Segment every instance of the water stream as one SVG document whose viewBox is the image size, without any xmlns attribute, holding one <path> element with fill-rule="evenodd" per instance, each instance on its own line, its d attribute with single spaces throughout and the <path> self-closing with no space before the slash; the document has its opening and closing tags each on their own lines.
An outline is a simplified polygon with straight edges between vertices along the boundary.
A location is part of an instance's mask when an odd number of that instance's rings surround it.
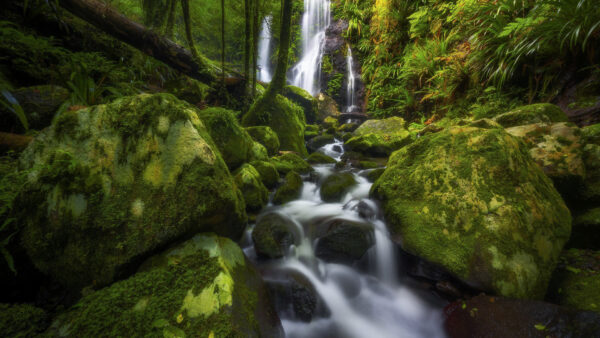
<svg viewBox="0 0 600 338">
<path fill-rule="evenodd" d="M 278 310 L 287 337 L 429 337 L 443 337 L 441 303 L 423 298 L 421 293 L 405 282 L 406 277 L 399 276 L 397 269 L 398 263 L 395 244 L 391 241 L 377 203 L 368 197 L 371 184 L 363 175 L 364 171 L 348 168 L 338 169 L 331 165 L 315 165 L 315 173 L 305 176 L 303 190 L 299 199 L 280 206 L 268 205 L 259 216 L 275 212 L 288 218 L 296 225 L 295 233 L 302 239 L 292 246 L 284 258 L 275 260 L 258 260 L 250 239 L 246 243 L 245 252 L 251 259 L 255 260 L 265 275 L 267 283 L 274 270 L 283 275 L 293 272 L 311 283 L 328 312 L 315 315 L 308 323 L 295 316 L 293 311 Z M 373 228 L 374 244 L 364 256 L 363 264 L 343 265 L 324 261 L 315 254 L 316 239 L 310 237 L 315 227 L 322 226 L 333 219 L 360 222 Z M 338 171 L 351 172 L 358 183 L 339 203 L 324 203 L 320 197 L 320 185 L 324 178 Z M 339 160 L 343 153 L 338 140 L 332 144 L 327 145 L 318 150 Z M 251 236 L 250 228 L 247 239 Z"/>
<path fill-rule="evenodd" d="M 347 79 L 347 101 L 346 112 L 353 112 L 358 110 L 357 104 L 356 81 L 356 75 L 353 68 L 353 62 L 354 62 L 351 48 L 348 45 L 347 54 L 347 72 L 348 70 Z"/>
<path fill-rule="evenodd" d="M 259 81 L 266 82 L 270 82 L 272 78 L 270 67 L 270 59 L 269 61 L 270 53 L 271 37 L 272 35 L 270 31 L 271 20 L 271 16 L 267 16 L 263 21 L 260 33 L 258 51 L 258 59 L 257 63 L 259 68 L 259 73 L 258 77 Z"/>
</svg>

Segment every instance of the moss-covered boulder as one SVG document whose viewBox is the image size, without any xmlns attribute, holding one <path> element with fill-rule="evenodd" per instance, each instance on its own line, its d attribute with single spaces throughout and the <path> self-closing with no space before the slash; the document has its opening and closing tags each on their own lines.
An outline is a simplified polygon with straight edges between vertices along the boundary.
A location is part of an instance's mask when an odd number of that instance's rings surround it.
<svg viewBox="0 0 600 338">
<path fill-rule="evenodd" d="M 259 174 L 262 182 L 265 186 L 270 189 L 276 186 L 280 179 L 279 173 L 273 163 L 266 161 L 252 161 L 250 164 L 254 167 Z"/>
<path fill-rule="evenodd" d="M 330 134 L 323 134 L 310 139 L 307 143 L 307 147 L 311 152 L 315 152 L 316 151 L 323 146 L 334 142 L 335 140 L 334 136 Z"/>
<path fill-rule="evenodd" d="M 315 249 L 316 256 L 326 261 L 331 262 L 347 264 L 351 264 L 361 259 L 367 251 L 374 243 L 374 237 L 372 225 L 340 219 L 336 219 L 324 224 L 318 225 L 317 233 L 320 233 Z"/>
<path fill-rule="evenodd" d="M 354 177 L 351 173 L 336 173 L 326 177 L 323 182 L 320 189 L 320 196 L 323 201 L 328 202 L 340 202 L 344 197 L 357 183 Z"/>
<path fill-rule="evenodd" d="M 246 221 L 245 205 L 242 196 L 210 136 L 193 107 L 169 94 L 143 95 L 121 98 L 113 103 L 62 113 L 50 127 L 40 133 L 20 157 L 20 167 L 28 173 L 28 181 L 16 201 L 17 221 L 22 227 L 21 240 L 35 266 L 65 285 L 79 287 L 91 284 L 101 287 L 130 272 L 131 263 L 187 234 L 209 230 L 236 239 L 242 235 Z"/>
<path fill-rule="evenodd" d="M 332 116 L 328 116 L 323 120 L 322 124 L 324 128 L 332 133 L 334 133 L 339 126 L 339 121 L 337 117 Z"/>
<path fill-rule="evenodd" d="M 248 161 L 266 161 L 269 159 L 269 155 L 267 150 L 261 143 L 257 142 L 253 142 Z"/>
<path fill-rule="evenodd" d="M 583 154 L 579 128 L 571 123 L 557 123 L 553 124 L 531 124 L 507 128 L 506 131 L 512 135 L 521 138 L 529 148 L 530 155 L 547 176 L 553 180 L 556 187 L 565 197 L 572 196 L 576 194 L 584 180 L 586 174 L 583 159 Z"/>
<path fill-rule="evenodd" d="M 369 171 L 365 173 L 366 178 L 371 182 L 374 182 L 384 173 L 385 169 L 386 168 L 380 168 L 376 169 L 370 170 Z"/>
<path fill-rule="evenodd" d="M 318 100 L 305 90 L 301 88 L 289 85 L 284 88 L 284 96 L 286 97 L 298 105 L 303 109 L 306 120 L 309 123 L 316 123 L 318 116 Z"/>
<path fill-rule="evenodd" d="M 241 127 L 233 111 L 222 108 L 212 107 L 198 111 L 198 115 L 204 124 L 218 148 L 223 158 L 230 169 L 236 169 L 244 163 L 249 162 L 256 151 L 254 141 L 245 129 Z"/>
<path fill-rule="evenodd" d="M 187 76 L 182 74 L 174 78 L 169 80 L 164 84 L 165 91 L 174 95 L 181 100 L 183 100 L 193 105 L 199 106 L 204 104 L 207 100 L 212 90 L 210 86 Z"/>
<path fill-rule="evenodd" d="M 288 152 L 281 155 L 273 157 L 270 159 L 280 173 L 284 175 L 291 171 L 295 171 L 301 174 L 309 173 L 313 170 L 309 163 L 296 154 Z"/>
<path fill-rule="evenodd" d="M 268 191 L 264 184 L 262 183 L 261 176 L 257 170 L 250 164 L 243 164 L 234 174 L 236 184 L 243 194 L 247 210 L 253 212 L 259 210 L 267 204 L 268 200 Z"/>
<path fill-rule="evenodd" d="M 410 133 L 405 127 L 405 123 L 404 119 L 397 117 L 386 118 L 388 119 L 376 120 L 369 120 L 365 122 L 357 129 L 353 133 L 351 138 L 345 142 L 345 146 L 349 149 L 373 156 L 387 156 L 387 155 L 413 141 L 413 139 Z"/>
<path fill-rule="evenodd" d="M 331 157 L 324 154 L 320 152 L 314 152 L 316 153 L 312 153 L 307 159 L 307 162 L 313 164 L 329 164 L 336 163 L 337 161 Z"/>
<path fill-rule="evenodd" d="M 339 133 L 350 133 L 355 131 L 360 125 L 357 123 L 345 123 L 338 127 L 336 131 Z"/>
<path fill-rule="evenodd" d="M 406 251 L 440 265 L 474 287 L 515 298 L 540 298 L 544 296 L 549 279 L 563 246 L 569 237 L 571 229 L 570 213 L 550 180 L 530 157 L 527 147 L 518 139 L 500 129 L 485 129 L 468 127 L 452 127 L 440 132 L 424 136 L 393 154 L 384 173 L 371 188 L 372 195 L 382 201 L 387 224 L 393 239 L 402 245 Z"/>
<path fill-rule="evenodd" d="M 281 95 L 277 95 L 274 99 L 266 99 L 262 97 L 255 103 L 248 113 L 245 114 L 242 120 L 244 126 L 268 126 L 278 135 L 281 150 L 293 151 L 304 156 L 308 155 L 306 150 L 304 138 L 304 131 L 306 123 L 303 110 L 297 105 Z"/>
<path fill-rule="evenodd" d="M 0 304 L 0 336 L 5 337 L 15 337 L 22 338 L 39 336 L 49 325 L 47 315 L 44 310 L 41 309 L 28 304 Z"/>
<path fill-rule="evenodd" d="M 505 128 L 536 123 L 548 123 L 567 122 L 568 119 L 565 113 L 556 105 L 548 103 L 538 103 L 540 104 L 535 104 L 519 107 L 509 112 L 497 116 L 493 119 Z"/>
<path fill-rule="evenodd" d="M 305 140 L 310 140 L 310 139 L 319 135 L 319 126 L 315 125 L 307 125 L 305 131 Z"/>
<path fill-rule="evenodd" d="M 259 218 L 255 227 L 252 233 L 252 238 L 256 252 L 259 256 L 269 258 L 281 258 L 286 254 L 291 245 L 299 243 L 300 238 L 294 222 L 286 217 L 277 213 L 270 213 Z"/>
<path fill-rule="evenodd" d="M 277 135 L 270 127 L 266 126 L 255 126 L 246 128 L 247 131 L 253 139 L 263 145 L 267 150 L 269 156 L 274 156 L 279 152 L 280 144 L 279 139 Z"/>
<path fill-rule="evenodd" d="M 303 184 L 302 179 L 299 174 L 294 171 L 291 171 L 286 174 L 284 182 L 276 191 L 273 200 L 273 204 L 283 204 L 292 201 L 296 199 L 300 196 L 302 190 Z"/>
<path fill-rule="evenodd" d="M 197 235 L 191 239 L 147 261 L 135 275 L 84 297 L 74 306 L 56 318 L 47 333 L 52 336 L 71 337 L 120 336 L 205 337 L 227 337 L 246 336 L 261 337 L 283 336 L 279 320 L 275 314 L 262 280 L 255 268 L 248 262 L 240 248 L 231 240 L 211 235 Z"/>
<path fill-rule="evenodd" d="M 567 306 L 581 310 L 600 312 L 600 251 L 570 249 L 563 252 L 560 259 L 558 266 L 554 273 L 549 289 L 548 299 L 560 305 Z"/>
<path fill-rule="evenodd" d="M 336 119 L 340 116 L 340 112 L 338 108 L 338 105 L 335 100 L 328 96 L 322 93 L 317 95 L 318 107 L 318 112 L 317 121 L 320 122 L 324 121 L 328 117 L 332 117 Z"/>
</svg>

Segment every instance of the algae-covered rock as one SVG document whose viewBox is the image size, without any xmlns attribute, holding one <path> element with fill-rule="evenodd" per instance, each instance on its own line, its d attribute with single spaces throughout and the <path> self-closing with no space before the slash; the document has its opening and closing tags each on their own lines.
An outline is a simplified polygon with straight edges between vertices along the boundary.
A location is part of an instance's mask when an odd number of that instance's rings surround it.
<svg viewBox="0 0 600 338">
<path fill-rule="evenodd" d="M 174 78 L 169 80 L 164 84 L 165 91 L 172 94 L 181 100 L 187 101 L 190 104 L 199 106 L 207 100 L 211 90 L 210 86 L 187 76 L 182 74 Z"/>
<path fill-rule="evenodd" d="M 323 134 L 321 135 L 320 135 L 310 139 L 307 143 L 307 148 L 312 152 L 316 151 L 323 146 L 327 144 L 333 143 L 335 140 L 334 136 L 329 134 Z"/>
<path fill-rule="evenodd" d="M 493 119 L 505 128 L 536 123 L 548 123 L 567 122 L 568 119 L 565 113 L 556 105 L 548 103 L 538 103 L 540 104 L 535 104 L 519 107 L 509 112 L 497 116 Z"/>
<path fill-rule="evenodd" d="M 300 107 L 281 95 L 277 95 L 274 99 L 270 100 L 266 99 L 259 99 L 248 113 L 245 114 L 242 120 L 243 126 L 261 126 L 259 125 L 269 126 L 278 135 L 281 150 L 294 151 L 303 156 L 307 156 L 304 138 L 304 131 L 306 123 L 303 110 Z"/>
<path fill-rule="evenodd" d="M 325 118 L 324 119 L 322 123 L 325 129 L 330 130 L 331 130 L 332 134 L 339 126 L 339 120 L 337 119 L 338 118 L 333 116 L 329 116 Z"/>
<path fill-rule="evenodd" d="M 55 319 L 47 333 L 52 336 L 73 337 L 119 336 L 123 337 L 142 336 L 183 337 L 235 337 L 242 336 L 261 337 L 284 336 L 279 321 L 273 309 L 261 278 L 255 268 L 248 262 L 240 248 L 231 240 L 211 235 L 197 235 L 191 239 L 148 260 L 134 276 L 83 297 L 77 304 Z"/>
<path fill-rule="evenodd" d="M 581 310 L 600 312 L 600 251 L 569 249 L 562 253 L 558 266 L 554 273 L 549 289 L 548 299 L 558 304 Z"/>
<path fill-rule="evenodd" d="M 213 107 L 198 111 L 198 115 L 204 124 L 218 148 L 229 169 L 235 169 L 244 163 L 250 161 L 255 151 L 253 148 L 255 145 L 253 140 L 246 130 L 242 128 L 233 112 L 224 108 Z"/>
<path fill-rule="evenodd" d="M 250 164 L 245 164 L 236 171 L 234 175 L 236 184 L 243 194 L 247 211 L 258 211 L 268 203 L 268 193 L 267 189 L 262 182 L 260 173 Z"/>
<path fill-rule="evenodd" d="M 354 177 L 351 173 L 336 173 L 326 177 L 321 186 L 320 193 L 321 199 L 326 202 L 339 202 L 357 183 Z"/>
<path fill-rule="evenodd" d="M 279 182 L 280 176 L 274 164 L 270 162 L 266 161 L 252 161 L 250 164 L 254 167 L 259 174 L 262 182 L 269 189 L 274 187 Z"/>
<path fill-rule="evenodd" d="M 359 126 L 359 124 L 357 123 L 344 123 L 346 124 L 342 124 L 337 130 L 338 133 L 343 133 L 352 132 L 356 130 Z"/>
<path fill-rule="evenodd" d="M 292 170 L 297 172 L 303 174 L 307 173 L 313 170 L 311 166 L 306 161 L 296 154 L 292 153 L 284 153 L 283 155 L 277 156 L 271 158 L 271 162 L 275 165 L 276 169 L 282 174 L 286 174 Z"/>
<path fill-rule="evenodd" d="M 0 304 L 0 336 L 5 337 L 17 337 L 22 338 L 39 336 L 48 326 L 48 319 L 45 311 L 41 309 L 28 304 Z"/>
<path fill-rule="evenodd" d="M 277 213 L 270 213 L 259 218 L 252 234 L 252 238 L 256 252 L 260 256 L 270 258 L 280 258 L 284 256 L 291 245 L 297 244 L 300 239 L 296 227 L 293 221 L 284 216 Z"/>
<path fill-rule="evenodd" d="M 337 161 L 331 157 L 319 152 L 314 152 L 316 153 L 312 153 L 307 159 L 307 162 L 313 164 L 327 164 L 336 163 Z"/>
<path fill-rule="evenodd" d="M 305 129 L 305 140 L 310 140 L 310 139 L 319 135 L 319 126 L 315 125 L 307 125 Z"/>
<path fill-rule="evenodd" d="M 573 196 L 577 191 L 583 182 L 586 173 L 582 153 L 582 146 L 580 136 L 580 129 L 571 123 L 557 123 L 553 124 L 533 124 L 523 125 L 505 129 L 509 134 L 523 139 L 526 145 L 530 148 L 529 152 L 531 156 L 538 165 L 544 172 L 548 176 L 553 180 L 557 189 L 565 196 Z"/>
<path fill-rule="evenodd" d="M 366 174 L 367 179 L 371 182 L 374 182 L 384 173 L 385 169 L 383 168 L 379 168 L 370 171 L 367 173 Z"/>
<path fill-rule="evenodd" d="M 596 144 L 600 145 L 600 123 L 588 126 L 582 128 L 581 131 L 583 141 L 587 144 Z"/>
<path fill-rule="evenodd" d="M 267 150 L 269 156 L 275 156 L 279 151 L 280 143 L 277 135 L 270 127 L 266 126 L 255 126 L 246 128 L 247 131 L 253 139 L 263 145 Z"/>
<path fill-rule="evenodd" d="M 286 174 L 284 182 L 276 191 L 273 200 L 273 204 L 283 204 L 289 202 L 298 198 L 301 193 L 303 185 L 303 181 L 299 174 L 294 171 L 291 171 Z"/>
<path fill-rule="evenodd" d="M 79 287 L 91 284 L 102 286 L 129 272 L 131 263 L 187 234 L 209 230 L 236 239 L 243 233 L 246 221 L 244 201 L 208 132 L 198 117 L 195 108 L 169 94 L 143 95 L 121 98 L 112 103 L 60 114 L 51 127 L 41 132 L 28 147 L 20 159 L 22 169 L 28 171 L 28 181 L 16 201 L 17 221 L 22 227 L 21 240 L 35 266 L 64 285 Z"/>
<path fill-rule="evenodd" d="M 316 256 L 326 261 L 339 263 L 350 264 L 361 259 L 367 251 L 374 243 L 373 229 L 371 225 L 340 219 L 336 219 L 316 227 L 321 228 L 316 231 L 324 233 L 318 237 L 317 243 L 315 249 Z"/>
<path fill-rule="evenodd" d="M 249 161 L 268 161 L 269 157 L 267 149 L 260 143 L 258 142 L 253 142 L 252 147 L 250 152 Z"/>
<path fill-rule="evenodd" d="M 569 247 L 581 249 L 587 249 L 600 250 L 600 208 L 592 208 L 594 209 L 587 210 L 574 218 L 573 223 L 571 236 L 567 245 Z"/>
<path fill-rule="evenodd" d="M 318 100 L 305 90 L 301 88 L 289 85 L 284 88 L 284 96 L 286 97 L 298 105 L 303 109 L 306 120 L 309 123 L 316 123 L 318 116 Z"/>
<path fill-rule="evenodd" d="M 351 150 L 356 151 L 374 156 L 385 156 L 413 141 L 410 133 L 405 127 L 405 121 L 401 118 L 397 117 L 393 117 L 382 120 L 369 120 L 363 123 L 359 128 L 354 131 L 353 136 L 344 143 Z"/>
<path fill-rule="evenodd" d="M 371 188 L 372 195 L 382 201 L 387 224 L 392 236 L 406 251 L 440 265 L 474 287 L 515 298 L 541 298 L 545 293 L 548 282 L 563 246 L 569 237 L 571 229 L 570 213 L 551 182 L 531 158 L 523 142 L 500 129 L 484 129 L 472 127 L 452 127 L 438 133 L 424 136 L 393 154 L 384 173 Z"/>
</svg>

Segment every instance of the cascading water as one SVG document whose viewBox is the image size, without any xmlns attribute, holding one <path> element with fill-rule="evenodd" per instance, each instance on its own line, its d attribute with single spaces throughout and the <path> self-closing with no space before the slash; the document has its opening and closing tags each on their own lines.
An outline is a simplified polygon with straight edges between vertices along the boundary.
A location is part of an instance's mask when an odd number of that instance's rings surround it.
<svg viewBox="0 0 600 338">
<path fill-rule="evenodd" d="M 304 0 L 304 12 L 302 20 L 302 54 L 300 60 L 292 70 L 293 77 L 292 81 L 293 85 L 300 87 L 315 95 L 320 91 L 318 79 L 320 75 L 322 57 L 325 38 L 325 32 L 330 23 L 330 0 Z"/>
<path fill-rule="evenodd" d="M 356 75 L 353 69 L 353 61 L 352 51 L 349 45 L 347 51 L 347 68 L 348 72 L 347 77 L 347 101 L 346 112 L 352 112 L 357 110 L 356 101 L 357 103 L 356 94 Z"/>
<path fill-rule="evenodd" d="M 270 64 L 269 60 L 271 40 L 270 23 L 271 25 L 271 16 L 267 16 L 264 20 L 260 31 L 258 61 L 259 73 L 258 80 L 264 82 L 270 82 L 272 78 L 270 71 Z"/>
<path fill-rule="evenodd" d="M 278 310 L 287 337 L 384 337 L 444 337 L 441 314 L 442 303 L 427 301 L 419 296 L 417 292 L 399 279 L 397 268 L 398 263 L 395 246 L 391 240 L 376 203 L 368 198 L 371 184 L 364 176 L 365 172 L 352 169 L 336 169 L 333 164 L 325 165 L 316 165 L 314 174 L 306 175 L 299 199 L 280 206 L 268 205 L 258 217 L 259 221 L 264 214 L 277 213 L 291 221 L 294 235 L 302 237 L 288 251 L 287 255 L 281 259 L 264 261 L 258 260 L 251 240 L 247 240 L 246 254 L 257 262 L 268 283 L 282 283 L 281 279 L 269 280 L 269 276 L 300 275 L 302 279 L 308 282 L 326 309 L 308 320 L 299 318 L 292 309 L 288 299 L 275 299 L 289 308 Z M 316 229 L 327 226 L 331 220 L 342 220 L 367 225 L 373 230 L 374 244 L 365 255 L 368 266 L 366 270 L 355 265 L 351 266 L 327 262 L 317 256 L 318 239 L 313 238 Z M 338 203 L 324 203 L 320 197 L 320 182 L 337 171 L 351 172 L 358 184 Z M 337 139 L 333 144 L 323 146 L 319 151 L 338 159 L 344 154 Z M 250 229 L 247 238 L 252 235 Z"/>
</svg>

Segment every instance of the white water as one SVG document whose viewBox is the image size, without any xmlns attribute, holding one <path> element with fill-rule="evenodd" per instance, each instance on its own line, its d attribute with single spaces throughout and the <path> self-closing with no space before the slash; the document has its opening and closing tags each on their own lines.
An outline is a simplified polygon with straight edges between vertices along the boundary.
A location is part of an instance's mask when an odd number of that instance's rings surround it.
<svg viewBox="0 0 600 338">
<path fill-rule="evenodd" d="M 330 23 L 330 0 L 304 0 L 304 12 L 301 25 L 302 33 L 302 54 L 300 60 L 292 70 L 293 77 L 292 84 L 302 88 L 310 92 L 313 96 L 319 93 L 320 89 L 319 82 L 325 37 L 325 32 Z"/>
<path fill-rule="evenodd" d="M 258 50 L 259 48 L 258 59 L 259 75 L 258 77 L 259 81 L 266 82 L 270 82 L 272 78 L 270 70 L 270 64 L 269 59 L 270 53 L 271 37 L 272 35 L 270 31 L 271 20 L 271 16 L 267 16 L 263 21 L 260 33 Z"/>
<path fill-rule="evenodd" d="M 347 103 L 346 112 L 352 112 L 358 109 L 357 105 L 356 96 L 356 75 L 353 69 L 353 59 L 352 52 L 350 46 L 348 46 L 347 53 L 347 72 L 348 70 L 347 79 Z"/>
<path fill-rule="evenodd" d="M 262 212 L 276 212 L 292 220 L 296 227 L 294 233 L 303 238 L 296 241 L 297 245 L 291 247 L 287 256 L 281 259 L 264 262 L 271 271 L 293 271 L 302 275 L 308 280 L 330 313 L 328 317 L 315 315 L 310 322 L 303 322 L 289 313 L 280 313 L 286 337 L 348 337 L 352 338 L 377 337 L 444 337 L 441 309 L 420 298 L 415 290 L 405 284 L 399 278 L 397 268 L 396 248 L 390 238 L 384 222 L 381 218 L 377 203 L 367 197 L 372 184 L 356 171 L 349 169 L 335 169 L 333 165 L 317 165 L 312 179 L 306 178 L 301 195 L 299 199 L 277 207 L 271 206 Z M 367 253 L 370 272 L 362 272 L 351 266 L 325 262 L 316 257 L 314 249 L 314 238 L 310 238 L 311 228 L 326 223 L 334 218 L 370 224 L 373 228 L 375 241 L 373 246 Z M 352 172 L 358 183 L 339 203 L 324 203 L 319 195 L 320 183 L 324 178 L 339 170 Z M 252 257 L 255 257 L 254 249 L 250 246 L 244 250 Z M 319 151 L 324 152 L 331 151 L 333 144 L 322 147 Z M 372 212 L 359 213 L 359 203 Z"/>
</svg>

